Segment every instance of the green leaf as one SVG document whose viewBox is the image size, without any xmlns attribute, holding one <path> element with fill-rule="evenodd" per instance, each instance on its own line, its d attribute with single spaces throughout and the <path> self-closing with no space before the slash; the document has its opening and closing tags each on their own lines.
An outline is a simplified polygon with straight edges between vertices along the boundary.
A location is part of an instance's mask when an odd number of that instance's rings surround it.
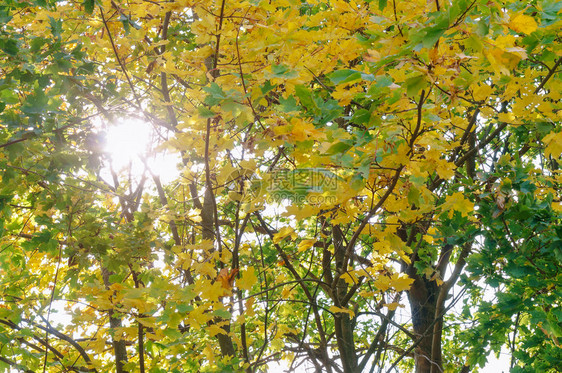
<svg viewBox="0 0 562 373">
<path fill-rule="evenodd" d="M 351 122 L 357 124 L 365 124 L 369 123 L 371 117 L 371 113 L 369 110 L 365 109 L 358 109 L 353 115 Z"/>
<path fill-rule="evenodd" d="M 281 97 L 279 99 L 279 103 L 281 103 L 277 106 L 282 112 L 286 113 L 293 112 L 297 112 L 301 109 L 300 108 L 294 96 L 290 96 L 286 99 L 285 99 Z"/>
<path fill-rule="evenodd" d="M 317 109 L 317 108 L 313 99 L 312 94 L 309 89 L 308 89 L 302 85 L 299 85 L 295 87 L 295 92 L 302 106 L 311 110 Z"/>
<path fill-rule="evenodd" d="M 412 97 L 417 95 L 419 91 L 423 89 L 427 86 L 427 82 L 424 75 L 419 75 L 414 77 L 413 77 L 406 80 L 405 84 L 407 91 L 408 96 Z"/>
<path fill-rule="evenodd" d="M 387 5 L 388 0 L 379 0 L 378 4 L 379 8 L 380 11 L 381 9 L 381 11 L 385 9 Z"/>
<path fill-rule="evenodd" d="M 489 30 L 489 25 L 485 18 L 483 18 L 477 23 L 476 30 L 476 34 L 480 37 L 484 37 L 488 34 Z"/>
<path fill-rule="evenodd" d="M 264 93 L 264 95 L 275 88 L 276 86 L 272 84 L 270 80 L 267 80 L 260 88 L 263 95 Z"/>
<path fill-rule="evenodd" d="M 85 12 L 88 14 L 92 14 L 94 9 L 95 4 L 95 0 L 84 0 L 84 4 Z"/>
<path fill-rule="evenodd" d="M 348 83 L 353 81 L 358 80 L 362 78 L 361 72 L 354 70 L 348 69 L 341 70 L 335 71 L 327 76 L 335 86 L 336 85 Z"/>
<path fill-rule="evenodd" d="M 177 310 L 182 313 L 187 313 L 193 311 L 194 309 L 193 305 L 189 304 L 183 304 L 183 303 L 177 305 Z"/>
<path fill-rule="evenodd" d="M 386 87 L 387 87 L 393 84 L 393 82 L 392 78 L 387 75 L 384 75 L 377 77 L 375 86 L 379 88 Z"/>
<path fill-rule="evenodd" d="M 429 48 L 435 45 L 439 39 L 445 32 L 448 28 L 435 27 L 427 30 L 423 38 L 423 43 L 424 47 Z"/>
<path fill-rule="evenodd" d="M 27 114 L 41 114 L 47 112 L 48 102 L 48 96 L 41 90 L 36 90 L 33 95 L 28 96 L 24 105 L 22 111 Z"/>
<path fill-rule="evenodd" d="M 209 105 L 212 106 L 216 105 L 222 101 L 226 98 L 226 94 L 218 84 L 214 82 L 212 82 L 210 86 L 206 87 L 202 89 L 209 94 L 205 99 L 204 102 Z"/>
<path fill-rule="evenodd" d="M 277 65 L 270 66 L 273 74 L 272 77 L 277 78 L 293 78 L 298 76 L 298 72 L 291 70 L 288 66 L 281 64 Z"/>
<path fill-rule="evenodd" d="M 232 317 L 231 313 L 224 309 L 219 309 L 212 312 L 214 316 L 217 316 L 225 319 L 229 319 Z"/>
<path fill-rule="evenodd" d="M 347 143 L 341 142 L 339 142 L 329 147 L 325 154 L 328 155 L 342 154 L 344 153 L 352 147 L 352 145 Z"/>
<path fill-rule="evenodd" d="M 418 205 L 419 203 L 420 193 L 418 189 L 416 187 L 412 186 L 411 186 L 408 193 L 407 198 L 408 198 L 408 202 L 413 205 Z"/>
<path fill-rule="evenodd" d="M 18 45 L 16 40 L 12 39 L 2 39 L 4 40 L 0 40 L 0 48 L 6 53 L 12 56 L 13 56 L 17 55 L 18 51 Z"/>
<path fill-rule="evenodd" d="M 49 20 L 51 32 L 53 36 L 60 36 L 62 32 L 62 28 L 63 24 L 62 19 L 57 20 L 52 17 L 49 16 Z"/>
<path fill-rule="evenodd" d="M 43 45 L 47 43 L 47 41 L 45 38 L 39 37 L 34 37 L 31 42 L 30 45 L 31 46 L 30 50 L 35 53 L 39 51 Z"/>
<path fill-rule="evenodd" d="M 130 32 L 130 26 L 129 19 L 126 15 L 122 14 L 121 14 L 119 18 L 119 19 L 121 22 L 125 31 L 125 33 L 127 36 Z"/>
<path fill-rule="evenodd" d="M 207 106 L 202 105 L 197 107 L 197 110 L 199 114 L 202 118 L 212 118 L 216 116 L 216 113 L 209 109 Z"/>
</svg>

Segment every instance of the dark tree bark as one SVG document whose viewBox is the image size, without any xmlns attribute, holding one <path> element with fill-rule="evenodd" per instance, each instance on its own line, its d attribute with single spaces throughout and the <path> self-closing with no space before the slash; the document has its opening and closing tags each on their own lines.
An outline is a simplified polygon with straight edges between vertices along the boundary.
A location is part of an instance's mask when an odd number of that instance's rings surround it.
<svg viewBox="0 0 562 373">
<path fill-rule="evenodd" d="M 344 372 L 356 372 L 358 364 L 354 341 L 352 320 L 349 314 L 339 313 L 334 316 L 335 326 L 335 331 L 338 348 L 340 353 Z M 346 272 L 345 255 L 346 249 L 343 240 L 344 235 L 339 226 L 335 225 L 332 229 L 334 248 L 334 254 L 336 269 L 336 273 L 339 274 Z M 348 294 L 348 286 L 344 279 L 339 278 L 334 285 L 332 291 L 335 304 L 340 307 L 346 307 L 345 300 Z"/>
<path fill-rule="evenodd" d="M 435 313 L 439 289 L 435 281 L 431 281 L 424 278 L 415 273 L 416 269 L 412 268 L 408 274 L 414 281 L 408 294 L 409 301 L 411 309 L 414 334 L 420 341 L 414 351 L 415 369 L 415 373 L 431 373 L 432 365 L 441 372 L 442 361 L 440 345 L 440 330 L 436 331 L 439 333 L 439 347 L 438 351 L 432 351 L 434 337 Z"/>
</svg>

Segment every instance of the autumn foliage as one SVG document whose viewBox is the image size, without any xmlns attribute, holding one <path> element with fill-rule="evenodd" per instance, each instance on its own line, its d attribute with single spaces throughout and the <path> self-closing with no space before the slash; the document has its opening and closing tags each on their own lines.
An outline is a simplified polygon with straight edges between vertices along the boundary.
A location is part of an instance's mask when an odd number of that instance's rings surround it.
<svg viewBox="0 0 562 373">
<path fill-rule="evenodd" d="M 420 0 L 205 0 L 3 0 L 0 11 L 0 371 L 49 372 L 175 372 L 276 371 L 359 372 L 392 371 L 429 373 L 478 371 L 493 353 L 508 352 L 511 372 L 555 372 L 562 360 L 562 240 L 561 217 L 562 92 L 561 3 L 556 1 Z M 150 124 L 155 134 L 141 172 L 115 168 L 104 144 L 104 130 L 132 118 Z M 164 183 L 151 160 L 165 151 L 178 155 L 176 180 Z"/>
</svg>

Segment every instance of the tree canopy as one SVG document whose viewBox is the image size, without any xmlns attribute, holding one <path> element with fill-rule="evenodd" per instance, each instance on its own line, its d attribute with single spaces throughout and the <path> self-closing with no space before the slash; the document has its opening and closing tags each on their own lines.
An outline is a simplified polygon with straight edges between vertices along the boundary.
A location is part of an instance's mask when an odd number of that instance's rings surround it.
<svg viewBox="0 0 562 373">
<path fill-rule="evenodd" d="M 562 210 L 561 3 L 554 0 L 412 0 L 2 0 L 0 14 L 0 371 L 47 372 L 262 372 L 278 369 L 336 372 L 470 372 L 483 368 L 491 354 L 509 351 L 511 372 L 556 372 L 562 360 Z M 110 127 L 133 119 L 154 129 L 150 149 L 140 157 L 140 171 L 116 166 L 105 145 Z M 173 182 L 161 178 L 154 158 L 166 151 L 177 154 L 177 173 Z M 55 316 L 65 312 L 64 323 Z"/>
</svg>

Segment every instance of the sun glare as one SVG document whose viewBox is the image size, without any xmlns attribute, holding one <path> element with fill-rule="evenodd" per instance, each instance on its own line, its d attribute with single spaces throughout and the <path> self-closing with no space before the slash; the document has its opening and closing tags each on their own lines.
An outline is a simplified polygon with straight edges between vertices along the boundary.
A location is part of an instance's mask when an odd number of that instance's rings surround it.
<svg viewBox="0 0 562 373">
<path fill-rule="evenodd" d="M 138 118 L 123 118 L 106 127 L 105 131 L 105 144 L 104 149 L 110 158 L 111 162 L 111 166 L 115 172 L 126 172 L 136 179 L 148 171 L 153 174 L 159 176 L 164 183 L 175 179 L 179 173 L 176 165 L 180 162 L 180 157 L 178 153 L 172 153 L 167 150 L 162 148 L 161 145 L 169 135 L 165 130 L 161 129 L 157 132 L 152 125 Z"/>
</svg>

